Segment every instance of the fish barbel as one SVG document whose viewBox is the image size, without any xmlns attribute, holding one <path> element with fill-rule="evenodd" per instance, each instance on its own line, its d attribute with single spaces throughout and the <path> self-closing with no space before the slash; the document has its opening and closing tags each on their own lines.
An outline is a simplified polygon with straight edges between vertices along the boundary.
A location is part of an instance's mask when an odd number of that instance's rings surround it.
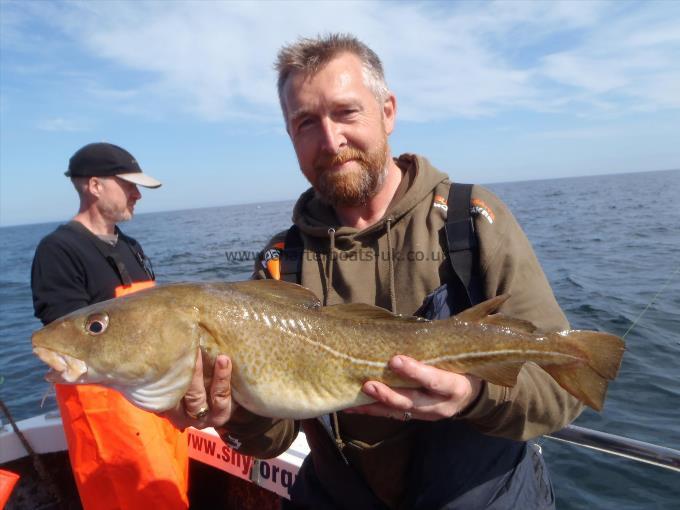
<svg viewBox="0 0 680 510">
<path fill-rule="evenodd" d="M 414 383 L 399 377 L 387 367 L 392 355 L 403 354 L 445 370 L 474 375 L 493 383 L 512 387 L 524 362 L 536 362 L 570 393 L 598 411 L 602 407 L 608 381 L 616 376 L 624 350 L 623 340 L 607 333 L 574 330 L 541 334 L 528 322 L 492 314 L 508 297 L 497 296 L 447 320 L 434 321 L 395 315 L 381 308 L 360 303 L 322 307 L 314 294 L 300 285 L 271 280 L 224 283 L 169 284 L 89 306 L 57 320 L 33 334 L 34 353 L 52 368 L 47 379 L 57 383 L 100 384 L 119 390 L 135 405 L 157 413 L 174 407 L 184 395 L 190 383 L 199 351 L 205 358 L 204 367 L 211 367 L 218 354 L 227 354 L 232 360 L 232 394 L 239 404 L 261 416 L 304 419 L 373 401 L 360 390 L 366 380 L 380 380 L 393 387 L 412 387 Z"/>
</svg>

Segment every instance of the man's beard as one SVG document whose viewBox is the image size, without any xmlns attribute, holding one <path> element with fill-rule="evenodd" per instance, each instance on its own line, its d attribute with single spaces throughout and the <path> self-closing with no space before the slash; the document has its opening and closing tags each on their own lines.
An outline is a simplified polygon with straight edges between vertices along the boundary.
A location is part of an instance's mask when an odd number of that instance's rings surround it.
<svg viewBox="0 0 680 510">
<path fill-rule="evenodd" d="M 126 206 L 122 207 L 111 204 L 104 203 L 100 203 L 99 207 L 100 213 L 106 220 L 114 224 L 131 220 L 133 215 L 132 211 Z"/>
<path fill-rule="evenodd" d="M 387 173 L 388 150 L 386 137 L 384 137 L 380 145 L 370 152 L 364 151 L 351 146 L 344 149 L 338 154 L 331 155 L 323 154 L 315 161 L 314 170 L 317 177 L 314 187 L 317 194 L 321 200 L 335 207 L 354 207 L 366 204 L 383 186 Z M 334 166 L 342 164 L 348 161 L 353 161 L 358 164 L 359 168 L 345 169 L 338 171 L 329 169 Z"/>
</svg>

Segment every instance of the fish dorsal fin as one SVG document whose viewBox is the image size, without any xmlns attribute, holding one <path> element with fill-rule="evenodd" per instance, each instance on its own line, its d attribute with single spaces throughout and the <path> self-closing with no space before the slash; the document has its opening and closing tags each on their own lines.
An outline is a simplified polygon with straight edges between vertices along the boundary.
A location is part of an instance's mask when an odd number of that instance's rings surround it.
<svg viewBox="0 0 680 510">
<path fill-rule="evenodd" d="M 482 323 L 501 327 L 506 327 L 528 333 L 532 333 L 536 332 L 537 328 L 534 324 L 528 321 L 511 317 L 501 314 L 494 314 L 487 317 L 481 321 Z"/>
<path fill-rule="evenodd" d="M 490 315 L 497 311 L 500 307 L 510 296 L 509 294 L 503 294 L 498 296 L 497 296 L 471 307 L 455 315 L 455 318 L 464 322 L 480 322 L 485 319 Z"/>
<path fill-rule="evenodd" d="M 264 280 L 251 280 L 236 282 L 229 284 L 230 288 L 239 292 L 258 298 L 266 299 L 289 305 L 297 305 L 312 309 L 320 309 L 321 303 L 314 293 L 301 285 L 283 281 L 270 279 Z"/>
<path fill-rule="evenodd" d="M 501 314 L 495 313 L 500 307 L 511 295 L 506 293 L 492 298 L 463 311 L 453 317 L 457 320 L 464 322 L 482 323 L 484 324 L 515 329 L 527 333 L 532 333 L 537 330 L 536 326 L 530 322 L 525 320 L 514 318 Z"/>
<path fill-rule="evenodd" d="M 406 316 L 394 314 L 384 308 L 362 303 L 345 304 L 333 305 L 322 308 L 322 313 L 328 316 L 340 319 L 354 320 L 389 321 L 422 322 L 431 322 L 426 319 L 413 316 Z"/>
</svg>

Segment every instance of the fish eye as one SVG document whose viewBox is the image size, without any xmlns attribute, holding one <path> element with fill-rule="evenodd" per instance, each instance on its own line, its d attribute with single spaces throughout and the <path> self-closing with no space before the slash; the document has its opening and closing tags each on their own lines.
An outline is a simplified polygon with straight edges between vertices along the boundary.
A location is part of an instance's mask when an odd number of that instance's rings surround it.
<svg viewBox="0 0 680 510">
<path fill-rule="evenodd" d="M 95 336 L 100 334 L 104 332 L 108 325 L 109 319 L 107 314 L 103 313 L 97 313 L 91 315 L 87 317 L 85 324 L 85 330 L 91 335 Z"/>
</svg>

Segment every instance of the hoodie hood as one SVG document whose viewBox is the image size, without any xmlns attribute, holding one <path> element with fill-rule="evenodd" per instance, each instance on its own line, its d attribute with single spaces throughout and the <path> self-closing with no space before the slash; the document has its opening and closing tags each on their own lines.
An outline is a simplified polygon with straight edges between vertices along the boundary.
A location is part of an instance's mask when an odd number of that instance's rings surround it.
<svg viewBox="0 0 680 510">
<path fill-rule="evenodd" d="M 436 169 L 423 157 L 405 153 L 394 161 L 405 175 L 382 219 L 363 230 L 341 225 L 332 207 L 319 199 L 313 189 L 307 190 L 299 199 L 294 209 L 293 220 L 305 242 L 300 282 L 321 298 L 324 305 L 353 302 L 361 302 L 382 307 L 397 313 L 412 314 L 420 305 L 424 296 L 439 285 L 440 267 L 445 259 L 440 242 L 440 235 L 446 215 L 442 209 L 433 207 L 435 196 L 448 193 L 448 176 Z M 396 296 L 396 289 L 414 279 L 416 292 L 407 296 Z"/>
</svg>

